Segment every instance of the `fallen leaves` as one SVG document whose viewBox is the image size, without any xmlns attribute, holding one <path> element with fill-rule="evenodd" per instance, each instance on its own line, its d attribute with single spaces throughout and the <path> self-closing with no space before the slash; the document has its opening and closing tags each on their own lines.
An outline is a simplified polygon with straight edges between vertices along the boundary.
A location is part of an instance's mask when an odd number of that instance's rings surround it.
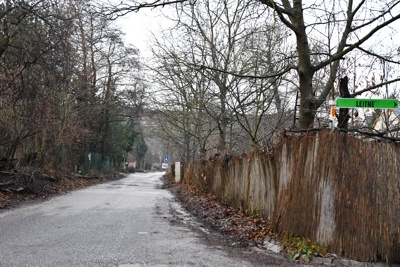
<svg viewBox="0 0 400 267">
<path fill-rule="evenodd" d="M 0 199 L 0 209 L 5 209 L 17 206 L 17 205 L 37 199 L 42 199 L 53 195 L 67 192 L 75 189 L 82 188 L 95 184 L 101 183 L 107 180 L 117 179 L 117 176 L 111 176 L 86 179 L 87 178 L 74 178 L 62 173 L 54 171 L 44 171 L 30 170 L 28 171 L 19 173 L 13 172 L 0 172 Z"/>
<path fill-rule="evenodd" d="M 243 246 L 250 245 L 255 245 L 261 248 L 266 248 L 266 243 L 278 247 L 277 253 L 289 253 L 288 257 L 297 260 L 302 256 L 309 260 L 316 255 L 325 257 L 326 253 L 326 248 L 307 239 L 293 237 L 283 233 L 273 233 L 270 221 L 260 216 L 260 212 L 255 211 L 251 213 L 245 212 L 222 203 L 218 198 L 211 194 L 200 190 L 195 187 L 184 184 L 178 184 L 174 187 L 170 187 L 172 192 L 178 199 L 184 208 L 199 219 L 206 225 L 238 243 Z M 283 251 L 280 251 L 282 247 L 278 246 L 282 241 Z M 165 177 L 167 181 L 168 184 L 168 177 Z"/>
<path fill-rule="evenodd" d="M 269 220 L 261 217 L 256 217 L 243 211 L 221 203 L 218 198 L 208 193 L 202 191 L 192 186 L 182 184 L 177 187 L 175 194 L 185 208 L 194 215 L 202 220 L 207 225 L 243 245 L 250 245 L 250 244 L 262 246 L 265 239 L 273 235 L 271 229 Z"/>
</svg>

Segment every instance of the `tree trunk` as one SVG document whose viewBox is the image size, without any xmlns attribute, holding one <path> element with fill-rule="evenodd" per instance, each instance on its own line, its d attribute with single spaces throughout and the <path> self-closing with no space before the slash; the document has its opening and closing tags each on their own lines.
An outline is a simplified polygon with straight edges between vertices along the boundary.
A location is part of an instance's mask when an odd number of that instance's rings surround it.
<svg viewBox="0 0 400 267">
<path fill-rule="evenodd" d="M 340 108 L 339 110 L 338 123 L 337 127 L 343 129 L 348 129 L 349 113 L 349 108 Z M 348 78 L 346 75 L 345 77 L 340 79 L 339 92 L 341 97 L 344 98 L 350 98 L 350 94 L 348 88 Z"/>
<path fill-rule="evenodd" d="M 296 37 L 298 60 L 298 65 L 297 70 L 299 77 L 300 104 L 299 123 L 299 128 L 308 128 L 313 127 L 314 120 L 316 112 L 315 99 L 312 82 L 313 76 L 315 72 L 311 62 L 311 57 L 307 34 L 303 16 L 302 1 L 294 1 L 293 10 L 293 14 L 290 18 L 293 24 Z"/>
<path fill-rule="evenodd" d="M 299 119 L 299 128 L 304 129 L 308 128 L 312 128 L 313 126 L 316 113 L 316 108 L 313 101 L 312 96 L 308 94 L 306 95 L 300 91 L 300 98 Z"/>
<path fill-rule="evenodd" d="M 226 149 L 226 134 L 227 130 L 228 122 L 226 107 L 226 99 L 227 89 L 225 85 L 224 84 L 220 86 L 219 85 L 220 91 L 220 103 L 221 101 L 220 108 L 220 115 L 219 113 L 220 118 L 218 124 L 219 130 L 219 134 L 218 149 L 222 151 Z"/>
</svg>

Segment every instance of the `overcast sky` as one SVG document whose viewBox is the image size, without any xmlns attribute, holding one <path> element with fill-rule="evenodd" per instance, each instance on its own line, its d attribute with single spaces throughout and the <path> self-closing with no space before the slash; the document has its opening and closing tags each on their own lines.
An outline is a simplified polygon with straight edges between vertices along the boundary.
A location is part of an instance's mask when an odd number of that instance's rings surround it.
<svg viewBox="0 0 400 267">
<path fill-rule="evenodd" d="M 168 7 L 163 8 L 147 9 L 142 9 L 138 12 L 133 12 L 118 19 L 117 22 L 126 35 L 126 42 L 135 45 L 141 52 L 141 57 L 145 59 L 151 57 L 149 40 L 152 32 L 157 36 L 157 32 L 161 29 L 166 29 L 173 24 L 162 15 L 162 12 L 168 12 Z M 378 33 L 375 38 L 370 38 L 372 39 L 368 42 L 373 44 L 377 50 L 380 46 L 386 45 L 392 42 L 394 38 L 389 31 L 383 30 Z M 371 68 L 360 68 L 359 66 L 357 78 L 365 80 L 370 78 L 371 74 Z M 398 30 L 399 21 L 391 26 Z M 389 85 L 393 90 L 397 88 L 396 84 Z M 362 70 L 364 70 L 368 73 L 363 73 Z M 371 96 L 374 97 L 383 97 L 381 96 Z M 365 64 L 371 64 L 369 61 Z M 351 81 L 352 83 L 357 81 Z"/>
<path fill-rule="evenodd" d="M 118 19 L 117 22 L 125 33 L 126 35 L 126 42 L 134 45 L 140 50 L 143 57 L 148 57 L 150 54 L 150 48 L 148 42 L 151 37 L 151 32 L 156 33 L 160 31 L 160 29 L 165 29 L 171 24 L 162 14 L 159 9 L 143 9 L 136 13 L 132 13 Z"/>
</svg>

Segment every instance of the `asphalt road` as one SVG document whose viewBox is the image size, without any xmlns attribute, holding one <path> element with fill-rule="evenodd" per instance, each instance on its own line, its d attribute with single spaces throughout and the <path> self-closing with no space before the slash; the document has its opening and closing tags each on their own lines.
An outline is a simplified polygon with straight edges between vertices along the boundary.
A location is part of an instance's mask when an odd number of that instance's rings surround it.
<svg viewBox="0 0 400 267">
<path fill-rule="evenodd" d="M 46 201 L 0 213 L 0 266 L 10 267 L 15 266 L 133 266 L 275 266 L 280 257 L 261 255 L 262 253 L 249 249 L 234 248 L 219 241 L 217 237 L 201 228 L 192 217 L 185 213 L 169 191 L 162 189 L 160 179 L 163 173 L 132 174 L 121 180 L 95 186 L 56 197 Z M 282 262 L 282 266 L 287 266 L 287 262 Z"/>
</svg>

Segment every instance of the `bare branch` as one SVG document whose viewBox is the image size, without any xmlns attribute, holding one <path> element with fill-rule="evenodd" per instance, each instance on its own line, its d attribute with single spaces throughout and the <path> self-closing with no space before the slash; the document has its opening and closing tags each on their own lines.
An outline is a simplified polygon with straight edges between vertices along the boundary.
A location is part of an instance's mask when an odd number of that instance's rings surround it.
<svg viewBox="0 0 400 267">
<path fill-rule="evenodd" d="M 358 49 L 369 55 L 373 56 L 382 60 L 383 61 L 396 64 L 400 64 L 400 61 L 396 61 L 388 59 L 388 58 L 372 52 L 365 49 L 360 46 L 360 47 L 356 48 Z"/>
<path fill-rule="evenodd" d="M 359 26 L 355 27 L 352 28 L 352 31 L 355 31 L 365 27 L 372 24 L 380 19 L 384 18 L 387 14 L 390 14 L 393 9 L 400 3 L 399 1 L 397 1 L 390 7 L 379 15 L 380 16 L 375 17 L 371 20 Z M 353 12 L 353 17 L 355 14 L 364 2 L 365 0 L 359 4 L 357 9 Z"/>
<path fill-rule="evenodd" d="M 350 95 L 351 98 L 355 98 L 354 97 L 362 94 L 363 93 L 368 92 L 370 91 L 384 86 L 390 84 L 400 81 L 400 78 L 397 78 L 395 79 L 378 84 L 367 88 L 360 91 L 354 93 Z"/>
<path fill-rule="evenodd" d="M 161 7 L 162 8 L 166 6 L 171 5 L 183 3 L 189 1 L 187 0 L 156 0 L 152 2 L 133 2 L 132 4 L 116 5 L 111 5 L 110 10 L 106 15 L 111 16 L 112 19 L 116 19 L 118 18 L 126 15 L 133 12 L 137 12 L 142 9 L 151 8 L 149 9 L 157 8 Z"/>
<path fill-rule="evenodd" d="M 396 15 L 398 16 L 395 16 L 389 20 L 379 25 L 373 29 L 371 31 L 358 41 L 356 43 L 347 45 L 347 48 L 342 51 L 337 53 L 327 60 L 322 62 L 316 66 L 315 65 L 315 69 L 319 69 L 324 67 L 327 65 L 331 62 L 336 61 L 342 59 L 345 55 L 349 53 L 355 49 L 360 47 L 361 45 L 367 41 L 376 33 L 380 30 L 394 22 L 400 19 L 400 14 Z"/>
<path fill-rule="evenodd" d="M 284 15 L 293 16 L 292 12 L 288 9 L 291 9 L 290 5 L 288 4 L 283 8 L 279 7 L 275 1 L 271 0 L 260 0 L 260 2 L 266 5 L 274 10 L 277 14 L 280 20 L 289 28 L 295 32 L 297 30 L 295 26 L 289 21 L 286 19 Z"/>
<path fill-rule="evenodd" d="M 235 77 L 241 78 L 258 79 L 262 79 L 275 78 L 283 75 L 287 73 L 292 70 L 296 69 L 296 66 L 292 65 L 289 66 L 274 74 L 268 75 L 260 75 L 262 76 L 254 75 L 249 75 L 241 74 L 216 68 L 203 65 L 199 65 L 191 64 L 190 65 L 200 70 L 204 70 L 204 69 L 222 73 L 231 75 Z"/>
</svg>

